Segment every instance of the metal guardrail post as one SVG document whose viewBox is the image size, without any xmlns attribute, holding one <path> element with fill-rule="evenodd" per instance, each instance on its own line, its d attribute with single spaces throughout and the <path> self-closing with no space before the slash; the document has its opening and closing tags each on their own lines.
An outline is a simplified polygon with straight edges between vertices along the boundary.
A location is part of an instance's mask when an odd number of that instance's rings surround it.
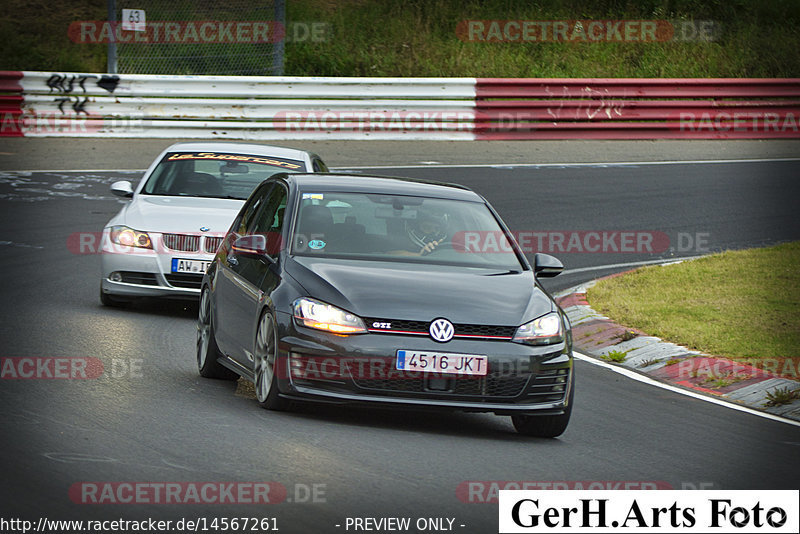
<svg viewBox="0 0 800 534">
<path fill-rule="evenodd" d="M 116 0 L 107 0 L 107 5 L 108 21 L 112 31 L 109 33 L 109 39 L 107 57 L 107 72 L 111 74 L 117 74 L 117 57 L 116 34 L 117 28 L 116 5 Z"/>
<path fill-rule="evenodd" d="M 284 29 L 284 37 L 276 42 L 274 44 L 272 74 L 274 76 L 282 76 L 284 68 L 284 58 L 286 34 L 285 7 L 285 0 L 274 0 L 274 23 L 283 25 Z"/>
</svg>

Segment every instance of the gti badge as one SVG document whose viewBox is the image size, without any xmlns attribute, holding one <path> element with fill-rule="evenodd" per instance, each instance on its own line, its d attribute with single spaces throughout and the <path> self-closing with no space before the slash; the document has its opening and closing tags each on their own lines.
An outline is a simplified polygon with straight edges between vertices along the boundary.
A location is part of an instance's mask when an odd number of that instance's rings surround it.
<svg viewBox="0 0 800 534">
<path fill-rule="evenodd" d="M 441 318 L 433 321 L 430 326 L 429 333 L 434 340 L 440 342 L 446 342 L 452 339 L 454 335 L 454 328 L 452 323 L 446 319 Z"/>
</svg>

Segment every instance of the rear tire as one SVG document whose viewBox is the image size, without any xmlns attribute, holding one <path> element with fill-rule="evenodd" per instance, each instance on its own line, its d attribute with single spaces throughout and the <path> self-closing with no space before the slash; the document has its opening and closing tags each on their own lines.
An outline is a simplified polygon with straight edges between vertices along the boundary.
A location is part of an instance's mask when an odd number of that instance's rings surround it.
<svg viewBox="0 0 800 534">
<path fill-rule="evenodd" d="M 290 403 L 284 399 L 280 398 L 277 384 L 279 371 L 277 325 L 273 315 L 269 311 L 265 311 L 260 319 L 256 336 L 254 363 L 254 382 L 257 399 L 261 407 L 269 410 L 280 411 L 288 409 Z"/>
<path fill-rule="evenodd" d="M 201 295 L 197 328 L 197 360 L 199 373 L 202 377 L 227 380 L 237 380 L 240 375 L 220 364 L 218 360 L 221 354 L 215 340 L 210 304 L 210 298 L 208 289 L 204 288 Z"/>
<path fill-rule="evenodd" d="M 563 414 L 559 415 L 517 415 L 511 416 L 512 422 L 517 432 L 523 435 L 527 436 L 547 438 L 554 438 L 560 436 L 566 429 L 570 420 L 573 403 L 575 386 L 574 381 L 574 367 L 571 371 L 572 375 L 571 380 L 570 391 L 567 405 Z"/>
</svg>

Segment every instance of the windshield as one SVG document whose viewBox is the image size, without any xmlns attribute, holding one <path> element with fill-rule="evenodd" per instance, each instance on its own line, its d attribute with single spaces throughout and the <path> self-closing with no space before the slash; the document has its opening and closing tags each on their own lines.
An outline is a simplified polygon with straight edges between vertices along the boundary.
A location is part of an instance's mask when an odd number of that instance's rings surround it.
<svg viewBox="0 0 800 534">
<path fill-rule="evenodd" d="M 393 195 L 354 193 L 319 193 L 305 192 L 300 195 L 298 213 L 292 240 L 292 253 L 296 255 L 401 262 L 411 262 L 493 268 L 508 271 L 519 271 L 523 269 L 498 221 L 484 203 L 477 202 Z"/>
<path fill-rule="evenodd" d="M 167 154 L 158 165 L 147 181 L 141 193 L 152 195 L 246 199 L 257 185 L 274 174 L 281 172 L 306 172 L 306 166 L 302 161 L 275 157 L 213 152 L 183 152 Z"/>
</svg>

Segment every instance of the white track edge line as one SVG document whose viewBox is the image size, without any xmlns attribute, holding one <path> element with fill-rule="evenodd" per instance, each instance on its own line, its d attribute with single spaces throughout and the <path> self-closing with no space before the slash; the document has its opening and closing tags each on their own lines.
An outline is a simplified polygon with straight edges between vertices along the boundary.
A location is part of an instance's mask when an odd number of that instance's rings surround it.
<svg viewBox="0 0 800 534">
<path fill-rule="evenodd" d="M 691 164 L 710 164 L 743 163 L 786 162 L 800 161 L 800 158 L 788 157 L 782 158 L 743 159 L 717 160 L 681 160 L 647 161 L 599 162 L 559 163 L 507 163 L 485 164 L 425 164 L 403 165 L 363 166 L 345 166 L 331 167 L 331 169 L 387 169 L 396 168 L 400 169 L 413 168 L 511 168 L 520 167 L 527 168 L 550 167 L 589 167 L 622 166 L 668 165 Z"/>
<path fill-rule="evenodd" d="M 648 376 L 626 368 L 612 365 L 573 350 L 574 357 L 580 360 L 612 371 L 637 381 L 696 399 L 700 400 L 774 421 L 791 425 L 796 427 L 800 427 L 800 421 L 797 421 L 766 412 L 761 411 L 726 400 L 719 399 L 689 390 L 658 381 Z"/>
<path fill-rule="evenodd" d="M 698 255 L 696 256 L 679 257 L 664 259 L 647 260 L 641 261 L 624 263 L 610 264 L 595 266 L 572 269 L 565 269 L 561 275 L 575 274 L 585 272 L 611 269 L 649 265 L 679 263 L 685 261 L 698 259 L 707 256 L 705 255 Z M 555 253 L 567 253 L 565 252 L 554 252 Z"/>
</svg>

